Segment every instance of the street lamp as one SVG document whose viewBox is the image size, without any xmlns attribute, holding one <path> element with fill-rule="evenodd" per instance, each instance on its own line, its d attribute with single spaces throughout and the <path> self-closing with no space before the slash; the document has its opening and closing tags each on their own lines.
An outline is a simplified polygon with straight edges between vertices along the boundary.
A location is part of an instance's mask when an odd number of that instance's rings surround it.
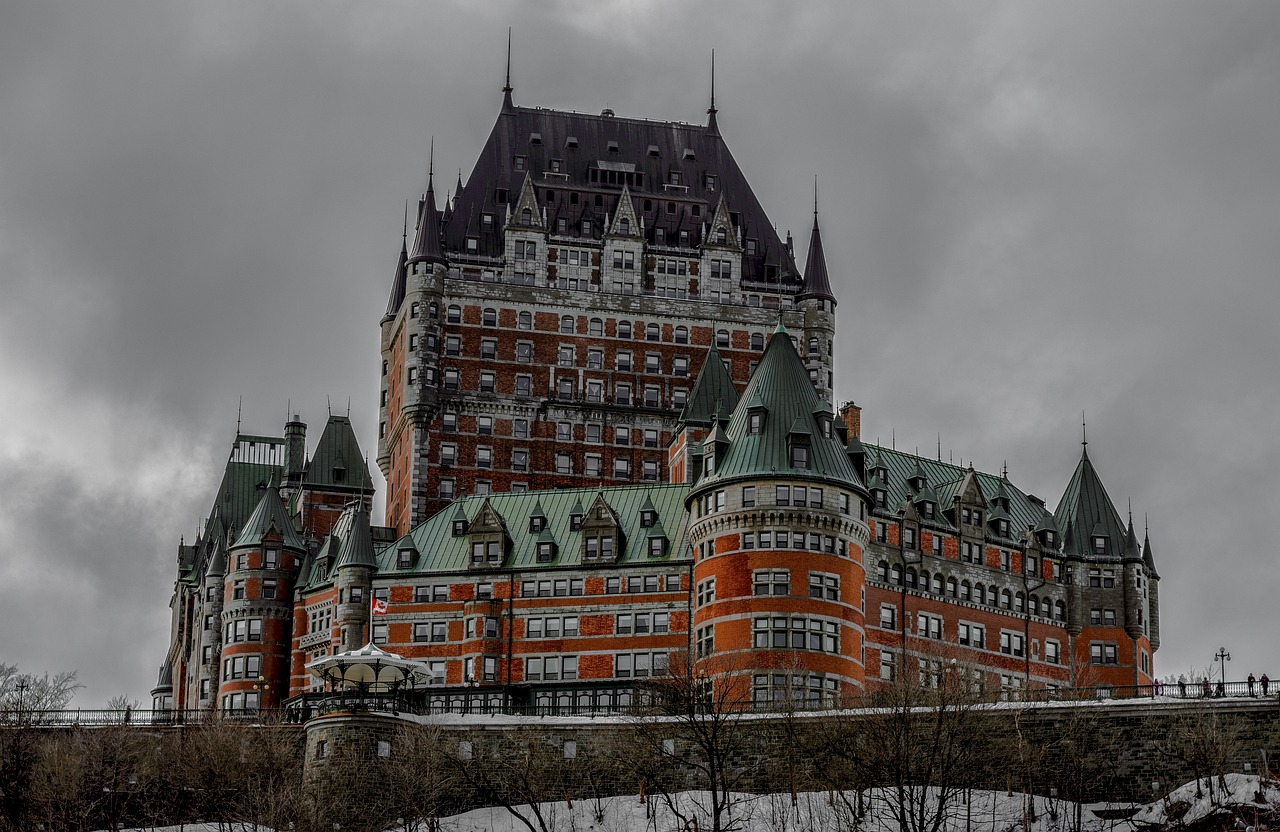
<svg viewBox="0 0 1280 832">
<path fill-rule="evenodd" d="M 1221 669 L 1221 679 L 1224 686 L 1225 686 L 1225 663 L 1231 660 L 1231 655 L 1224 647 L 1220 647 L 1219 651 L 1215 655 L 1214 659 L 1220 663 Z"/>
<path fill-rule="evenodd" d="M 260 674 L 253 686 L 253 689 L 258 698 L 258 710 L 266 709 L 266 699 L 270 686 L 268 681 L 265 676 Z"/>
</svg>

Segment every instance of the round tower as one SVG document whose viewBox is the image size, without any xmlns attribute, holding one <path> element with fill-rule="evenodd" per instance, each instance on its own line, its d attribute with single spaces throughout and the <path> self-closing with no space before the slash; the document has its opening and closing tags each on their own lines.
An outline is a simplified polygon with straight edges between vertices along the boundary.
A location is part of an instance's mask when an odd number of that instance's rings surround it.
<svg viewBox="0 0 1280 832">
<path fill-rule="evenodd" d="M 376 569 L 370 525 L 367 512 L 362 501 L 356 505 L 350 528 L 334 567 L 337 574 L 335 585 L 338 592 L 338 603 L 335 613 L 335 620 L 340 632 L 338 652 L 356 650 L 367 642 L 372 642 L 372 630 L 370 624 L 370 609 L 372 590 L 372 576 Z"/>
<path fill-rule="evenodd" d="M 803 290 L 795 296 L 795 306 L 804 313 L 803 341 L 800 345 L 806 369 L 820 398 L 827 402 L 833 402 L 833 367 L 836 299 L 831 288 L 819 227 L 815 189 L 814 219 L 804 277 Z"/>
<path fill-rule="evenodd" d="M 833 704 L 863 691 L 863 549 L 867 542 L 866 495 L 833 425 L 834 416 L 819 394 L 784 328 L 778 327 L 731 418 L 716 421 L 702 444 L 702 469 L 687 498 L 690 542 L 693 548 L 693 667 L 696 680 L 710 682 L 717 700 L 767 705 L 784 701 Z"/>
<path fill-rule="evenodd" d="M 292 624 L 292 583 L 307 546 L 295 529 L 281 498 L 279 488 L 274 482 L 265 489 L 257 507 L 227 552 L 227 569 L 223 584 L 222 644 L 217 706 L 228 712 L 278 707 L 288 695 Z"/>
</svg>

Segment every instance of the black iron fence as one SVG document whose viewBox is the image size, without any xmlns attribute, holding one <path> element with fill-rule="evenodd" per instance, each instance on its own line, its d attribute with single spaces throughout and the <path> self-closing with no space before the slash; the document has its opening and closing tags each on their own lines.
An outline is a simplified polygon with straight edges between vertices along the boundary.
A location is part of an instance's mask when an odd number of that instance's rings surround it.
<svg viewBox="0 0 1280 832">
<path fill-rule="evenodd" d="M 619 688 L 612 684 L 591 685 L 582 684 L 538 687 L 490 685 L 376 693 L 353 690 L 301 694 L 290 699 L 283 708 L 180 711 L 74 709 L 50 711 L 0 710 L 0 727 L 132 726 L 136 727 L 194 725 L 228 721 L 249 724 L 298 723 L 330 713 L 357 713 L 546 716 L 585 716 L 653 713 L 661 700 L 661 688 Z M 1102 686 L 1083 688 L 1012 688 L 972 692 L 971 702 L 999 702 L 1048 703 L 1078 701 L 1121 700 L 1134 703 L 1197 700 L 1271 700 L 1280 705 L 1280 685 L 1243 681 L 1213 682 L 1191 681 L 1133 686 Z M 841 708 L 874 707 L 885 702 L 874 693 L 856 701 L 802 698 L 805 692 L 797 688 L 795 699 L 780 697 L 726 705 L 752 712 L 817 711 Z M 928 690 L 921 689 L 921 705 L 929 704 Z"/>
</svg>

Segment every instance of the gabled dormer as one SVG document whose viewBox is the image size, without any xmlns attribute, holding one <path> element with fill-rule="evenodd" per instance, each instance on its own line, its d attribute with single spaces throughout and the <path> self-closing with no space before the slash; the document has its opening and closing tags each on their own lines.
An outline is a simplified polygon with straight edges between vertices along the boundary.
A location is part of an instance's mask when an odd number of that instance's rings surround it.
<svg viewBox="0 0 1280 832">
<path fill-rule="evenodd" d="M 580 499 L 576 499 L 570 510 L 569 519 L 571 531 L 578 531 L 582 528 L 585 512 Z"/>
<path fill-rule="evenodd" d="M 540 564 L 552 563 L 558 554 L 558 544 L 553 534 L 547 529 L 543 528 L 534 538 L 535 554 L 536 562 Z"/>
<path fill-rule="evenodd" d="M 954 500 L 955 504 L 952 509 L 954 513 L 953 523 L 966 535 L 984 537 L 987 502 L 975 470 L 970 466 L 966 472 Z"/>
<path fill-rule="evenodd" d="M 511 211 L 510 219 L 507 226 L 509 230 L 521 230 L 542 232 L 546 230 L 531 176 L 526 175 L 516 205 Z"/>
<path fill-rule="evenodd" d="M 747 414 L 747 435 L 752 436 L 762 435 L 766 429 L 768 417 L 768 409 L 762 398 L 757 394 L 746 404 Z"/>
<path fill-rule="evenodd" d="M 650 496 L 646 494 L 646 498 L 639 511 L 640 528 L 649 529 L 658 523 L 658 514 Z"/>
<path fill-rule="evenodd" d="M 466 535 L 469 523 L 466 513 L 461 502 L 458 502 L 452 517 L 450 526 L 451 532 L 451 537 L 458 538 Z"/>
<path fill-rule="evenodd" d="M 881 459 L 878 453 L 873 453 L 868 463 L 867 486 L 871 496 L 872 509 L 882 511 L 888 510 L 888 469 Z"/>
<path fill-rule="evenodd" d="M 826 439 L 831 439 L 835 434 L 833 427 L 833 415 L 827 403 L 823 401 L 812 411 L 813 421 L 818 433 Z"/>
<path fill-rule="evenodd" d="M 704 242 L 704 248 L 715 248 L 740 253 L 741 249 L 738 230 L 732 220 L 732 215 L 727 204 L 727 198 L 722 194 L 709 224 Z"/>
<path fill-rule="evenodd" d="M 715 474 L 729 447 L 727 435 L 717 416 L 713 421 L 713 426 L 701 446 L 701 476 L 711 476 Z"/>
<path fill-rule="evenodd" d="M 665 558 L 669 553 L 669 538 L 661 522 L 656 520 L 656 511 L 654 522 L 643 530 L 646 543 L 646 554 L 649 559 Z"/>
<path fill-rule="evenodd" d="M 906 499 L 903 504 L 901 511 L 901 530 L 900 545 L 904 551 L 918 551 L 920 547 L 920 516 L 912 500 Z"/>
<path fill-rule="evenodd" d="M 787 435 L 787 447 L 789 467 L 796 470 L 809 470 L 812 466 L 812 454 L 813 432 L 803 417 L 797 417 L 792 423 Z"/>
<path fill-rule="evenodd" d="M 469 567 L 473 569 L 499 569 L 505 562 L 510 548 L 510 539 L 504 519 L 493 507 L 487 498 L 467 528 L 469 556 L 468 561 Z"/>
<path fill-rule="evenodd" d="M 544 511 L 540 499 L 535 504 L 535 505 L 529 517 L 528 529 L 531 534 L 538 534 L 544 531 L 547 527 L 548 519 Z"/>
<path fill-rule="evenodd" d="M 1053 515 L 1046 510 L 1042 510 L 1040 521 L 1033 527 L 1033 533 L 1042 549 L 1049 551 L 1057 550 L 1062 543 Z"/>
<path fill-rule="evenodd" d="M 615 563 L 620 557 L 624 543 L 621 526 L 616 514 L 605 498 L 603 493 L 599 493 L 587 511 L 581 527 L 582 545 L 582 563 Z"/>
<path fill-rule="evenodd" d="M 908 484 L 913 494 L 917 493 L 924 489 L 928 483 L 928 479 L 923 470 L 918 457 L 912 472 L 908 478 Z"/>
<path fill-rule="evenodd" d="M 624 185 L 617 204 L 617 208 L 606 229 L 605 234 L 606 239 L 619 239 L 640 241 L 644 235 L 643 221 L 637 215 L 634 204 L 628 186 Z"/>
</svg>

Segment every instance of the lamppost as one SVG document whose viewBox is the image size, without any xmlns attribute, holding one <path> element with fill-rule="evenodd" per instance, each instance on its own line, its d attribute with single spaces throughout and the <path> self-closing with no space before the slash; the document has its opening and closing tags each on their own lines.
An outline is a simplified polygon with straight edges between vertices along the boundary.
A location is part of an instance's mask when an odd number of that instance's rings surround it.
<svg viewBox="0 0 1280 832">
<path fill-rule="evenodd" d="M 258 702 L 257 710 L 260 712 L 266 708 L 266 698 L 271 686 L 265 676 L 260 674 L 253 686 Z"/>
<path fill-rule="evenodd" d="M 1231 655 L 1224 647 L 1220 647 L 1219 651 L 1215 655 L 1214 659 L 1220 663 L 1221 669 L 1221 678 L 1223 686 L 1225 687 L 1225 663 L 1231 660 Z"/>
</svg>

